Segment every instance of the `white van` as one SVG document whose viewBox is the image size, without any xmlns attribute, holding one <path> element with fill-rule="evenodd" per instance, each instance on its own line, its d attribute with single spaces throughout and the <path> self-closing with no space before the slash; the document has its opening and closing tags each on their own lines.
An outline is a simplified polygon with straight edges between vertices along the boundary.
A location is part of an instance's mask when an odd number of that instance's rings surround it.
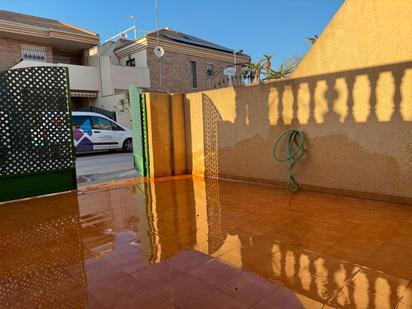
<svg viewBox="0 0 412 309">
<path fill-rule="evenodd" d="M 76 149 L 76 153 L 85 153 L 98 151 L 117 150 L 122 150 L 126 152 L 132 152 L 132 131 L 115 122 L 106 116 L 97 113 L 89 112 L 72 112 L 74 145 Z"/>
</svg>

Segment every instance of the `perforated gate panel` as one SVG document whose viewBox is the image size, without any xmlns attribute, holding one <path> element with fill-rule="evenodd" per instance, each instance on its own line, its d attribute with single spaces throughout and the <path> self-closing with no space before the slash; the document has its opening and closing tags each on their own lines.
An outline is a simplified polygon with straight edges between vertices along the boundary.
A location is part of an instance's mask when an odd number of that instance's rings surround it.
<svg viewBox="0 0 412 309">
<path fill-rule="evenodd" d="M 34 67 L 0 72 L 0 201 L 67 190 L 76 188 L 75 159 L 73 147 L 70 102 L 69 98 L 68 73 L 66 68 L 58 67 Z"/>
<path fill-rule="evenodd" d="M 134 164 L 135 167 L 142 176 L 147 176 L 149 171 L 148 148 L 147 136 L 146 115 L 146 108 L 144 96 L 139 91 L 136 86 L 130 84 L 129 89 L 129 93 L 131 109 L 132 121 L 133 152 Z"/>
</svg>

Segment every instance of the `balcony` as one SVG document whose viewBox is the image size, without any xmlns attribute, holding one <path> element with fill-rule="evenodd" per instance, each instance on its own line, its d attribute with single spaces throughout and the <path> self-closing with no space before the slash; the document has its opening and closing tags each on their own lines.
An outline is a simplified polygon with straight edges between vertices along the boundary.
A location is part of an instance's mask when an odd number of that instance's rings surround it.
<svg viewBox="0 0 412 309">
<path fill-rule="evenodd" d="M 99 87 L 98 68 L 96 67 L 80 65 L 76 65 L 60 63 L 49 63 L 24 60 L 13 67 L 12 69 L 16 69 L 29 67 L 40 66 L 55 66 L 68 67 L 69 71 L 69 78 L 70 86 L 71 90 L 84 91 L 99 91 Z"/>
<path fill-rule="evenodd" d="M 100 62 L 102 81 L 102 96 L 112 95 L 118 90 L 127 90 L 129 85 L 132 84 L 136 85 L 137 87 L 146 88 L 150 87 L 150 75 L 148 67 L 131 67 L 127 66 L 115 65 L 110 61 L 109 57 L 101 57 Z"/>
<path fill-rule="evenodd" d="M 109 57 L 101 57 L 100 61 L 101 87 L 102 95 L 106 96 L 115 94 L 116 90 L 127 90 L 129 85 L 133 84 L 139 87 L 146 88 L 150 87 L 150 78 L 149 69 L 146 67 L 130 67 L 111 64 Z M 62 63 L 51 63 L 23 60 L 11 69 L 15 69 L 38 66 L 57 66 L 68 67 L 69 73 L 70 89 L 76 91 L 84 91 L 95 92 L 100 91 L 99 68 L 96 62 L 96 66 L 75 65 Z"/>
<path fill-rule="evenodd" d="M 112 65 L 112 75 L 113 87 L 116 89 L 128 89 L 129 84 L 134 84 L 140 87 L 149 87 L 150 85 L 149 73 L 149 69 L 144 67 L 132 67 L 116 65 Z"/>
</svg>

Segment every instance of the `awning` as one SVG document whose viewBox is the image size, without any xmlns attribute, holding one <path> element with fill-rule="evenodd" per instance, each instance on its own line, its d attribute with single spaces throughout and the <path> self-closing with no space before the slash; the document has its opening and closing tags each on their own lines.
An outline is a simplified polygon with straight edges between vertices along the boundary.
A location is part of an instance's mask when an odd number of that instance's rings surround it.
<svg viewBox="0 0 412 309">
<path fill-rule="evenodd" d="M 78 97 L 91 98 L 95 98 L 97 97 L 97 93 L 95 92 L 85 92 L 75 91 L 71 91 L 70 93 L 71 97 Z"/>
</svg>

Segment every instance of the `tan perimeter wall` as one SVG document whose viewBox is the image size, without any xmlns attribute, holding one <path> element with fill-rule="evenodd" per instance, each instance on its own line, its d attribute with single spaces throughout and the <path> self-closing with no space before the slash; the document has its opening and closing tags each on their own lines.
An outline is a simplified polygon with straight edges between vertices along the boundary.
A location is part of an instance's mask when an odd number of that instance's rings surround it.
<svg viewBox="0 0 412 309">
<path fill-rule="evenodd" d="M 273 145 L 278 135 L 286 129 L 298 127 L 304 131 L 306 143 L 306 155 L 297 165 L 295 172 L 296 179 L 306 188 L 314 188 L 351 194 L 358 192 L 370 193 L 370 197 L 385 197 L 396 196 L 409 201 L 412 195 L 412 1 L 377 0 L 346 0 L 314 45 L 298 66 L 291 79 L 272 82 L 254 86 L 230 88 L 187 94 L 185 102 L 188 162 L 189 169 L 196 175 L 215 176 L 277 182 L 285 182 L 287 178 L 287 163 L 276 162 L 272 157 Z"/>
<path fill-rule="evenodd" d="M 351 191 L 412 198 L 412 86 L 412 62 L 360 70 L 348 71 L 306 78 L 285 80 L 253 86 L 230 88 L 187 94 L 185 103 L 186 119 L 186 140 L 188 168 L 193 174 L 274 182 L 285 182 L 287 178 L 287 164 L 275 161 L 272 156 L 274 142 L 279 134 L 288 128 L 301 128 L 305 134 L 306 154 L 297 164 L 295 171 L 296 178 L 304 187 L 351 193 Z M 404 76 L 399 79 L 393 76 Z"/>
<path fill-rule="evenodd" d="M 147 126 L 149 150 L 150 177 L 158 177 L 187 174 L 185 135 L 184 106 L 184 99 L 183 95 L 176 94 L 172 95 L 163 93 L 146 93 Z"/>
<path fill-rule="evenodd" d="M 272 154 L 274 142 L 281 132 L 290 128 L 301 128 L 305 135 L 306 155 L 297 164 L 294 172 L 297 180 L 305 188 L 362 196 L 412 202 L 412 1 L 392 0 L 347 0 L 298 67 L 292 78 L 251 86 L 219 89 L 186 94 L 184 102 L 187 164 L 188 171 L 196 175 L 212 177 L 221 177 L 279 183 L 287 181 L 287 163 L 280 163 L 274 160 Z"/>
</svg>

